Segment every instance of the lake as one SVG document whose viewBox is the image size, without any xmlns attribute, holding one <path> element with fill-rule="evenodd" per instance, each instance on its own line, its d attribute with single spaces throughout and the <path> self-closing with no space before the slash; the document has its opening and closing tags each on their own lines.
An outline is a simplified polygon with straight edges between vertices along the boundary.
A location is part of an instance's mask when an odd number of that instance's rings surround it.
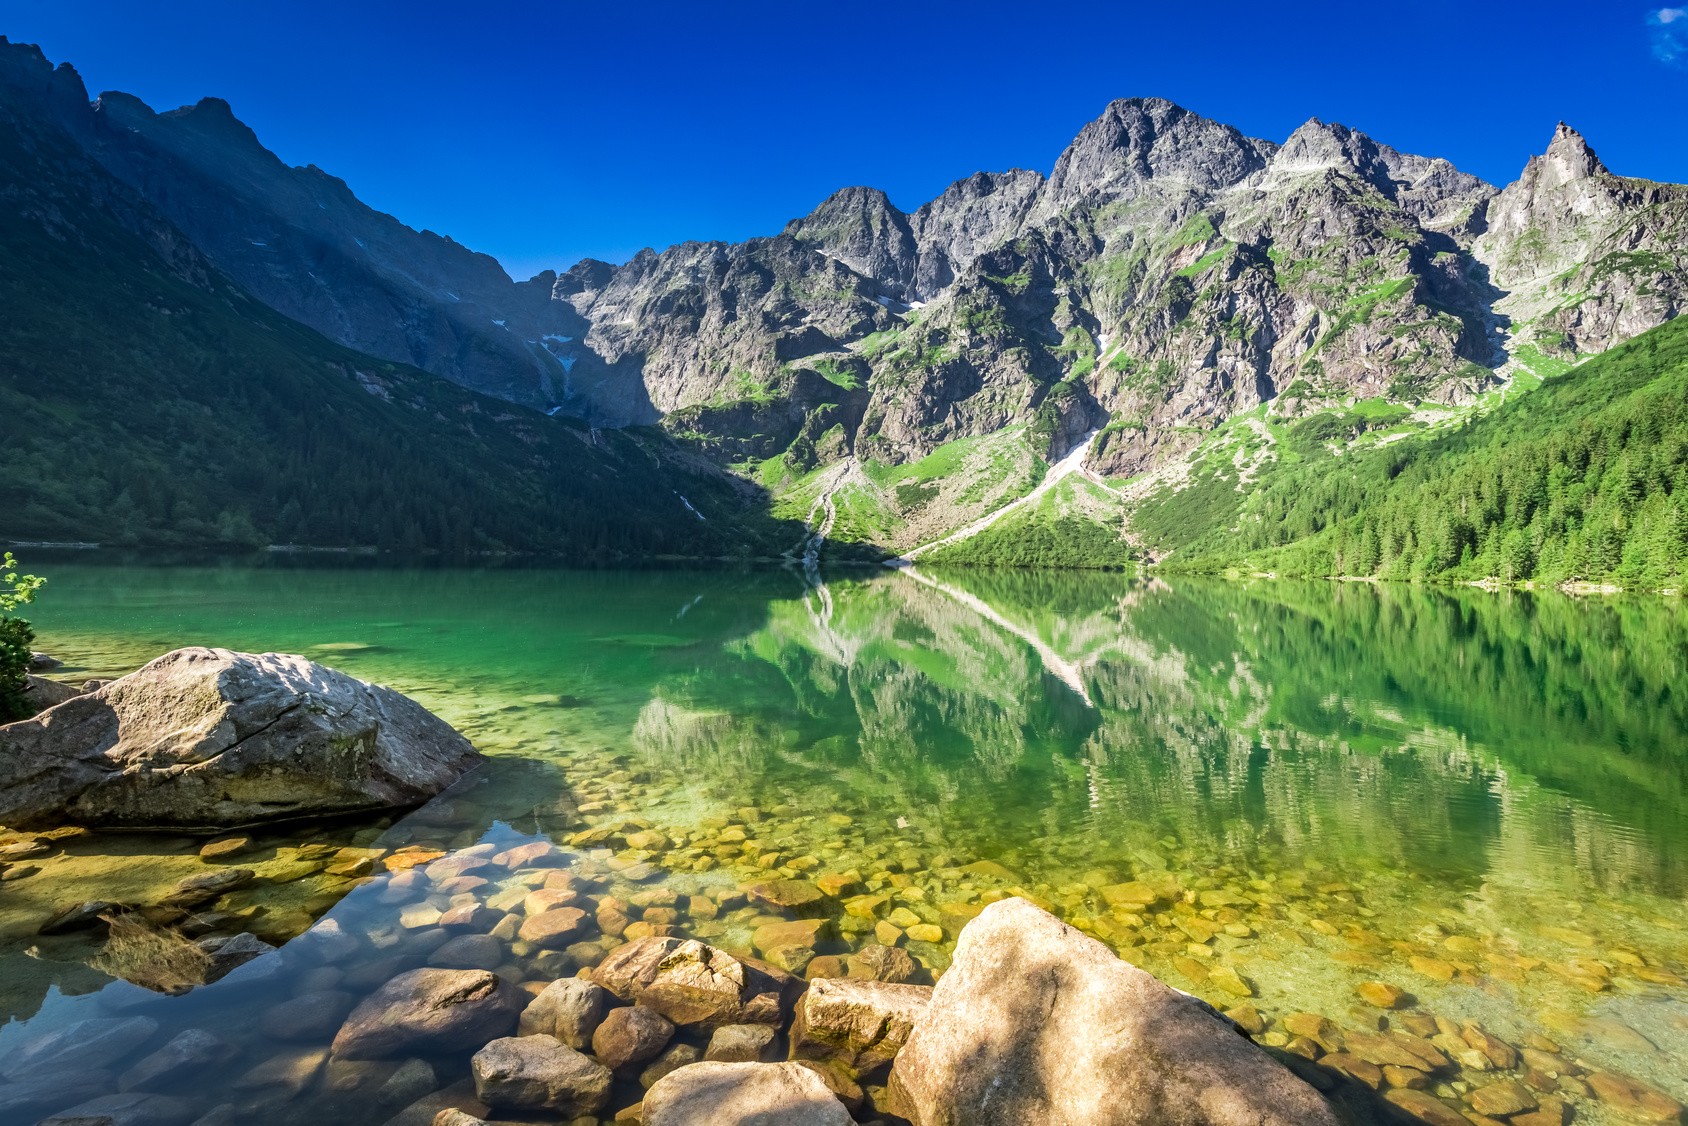
<svg viewBox="0 0 1688 1126">
<path fill-rule="evenodd" d="M 959 928 L 989 899 L 1023 893 L 1172 984 L 1227 1008 L 1253 1006 L 1268 1044 L 1291 1043 L 1290 1014 L 1320 1013 L 1347 1030 L 1377 1030 L 1380 1020 L 1455 1039 L 1466 1022 L 1539 1055 L 1536 1079 L 1557 1087 L 1583 1121 L 1605 1121 L 1608 1102 L 1579 1075 L 1613 1071 L 1688 1101 L 1688 613 L 1682 600 L 1002 571 L 846 571 L 819 581 L 794 570 L 587 572 L 340 567 L 277 560 L 266 565 L 156 566 L 34 561 L 52 580 L 30 615 L 66 680 L 120 675 L 168 649 L 192 644 L 299 653 L 417 697 L 493 757 L 474 783 L 408 816 L 268 830 L 237 861 L 260 877 L 219 904 L 224 921 L 279 945 L 326 917 L 386 950 L 412 951 L 416 904 L 388 885 L 380 858 L 401 847 L 438 852 L 550 839 L 621 900 L 677 932 L 745 952 L 763 914 L 737 891 L 757 879 L 835 877 L 826 959 L 887 938 L 941 974 Z M 35 929 L 55 908 L 82 900 L 151 903 L 178 879 L 206 872 L 195 838 L 125 833 L 71 838 L 0 887 L 0 1054 L 89 1016 L 144 1012 L 167 1034 L 192 1026 L 215 1030 L 241 1054 L 193 1092 L 266 1121 L 382 1122 L 391 1075 L 348 1076 L 321 1059 L 329 1032 L 254 1026 L 253 1015 L 309 986 L 358 995 L 357 967 L 292 964 L 167 997 L 112 978 L 122 968 L 89 932 L 44 938 Z M 572 973 L 594 957 L 588 948 L 508 954 L 499 971 L 533 981 Z M 1473 1051 L 1438 1092 L 1453 1098 L 1495 1064 Z M 1363 1002 L 1357 988 L 1381 981 L 1408 994 L 1396 1013 Z M 450 1061 L 434 1063 L 442 1087 L 465 1073 Z"/>
</svg>

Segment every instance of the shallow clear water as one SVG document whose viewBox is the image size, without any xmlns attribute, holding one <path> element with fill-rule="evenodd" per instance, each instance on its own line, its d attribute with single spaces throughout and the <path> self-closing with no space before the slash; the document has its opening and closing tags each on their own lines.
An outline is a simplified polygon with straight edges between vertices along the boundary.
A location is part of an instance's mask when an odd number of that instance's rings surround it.
<svg viewBox="0 0 1688 1126">
<path fill-rule="evenodd" d="M 101 566 L 57 563 L 35 613 L 41 647 L 69 661 L 63 679 L 118 675 L 181 644 L 297 652 L 416 696 L 494 756 L 493 767 L 468 790 L 402 819 L 277 829 L 236 861 L 261 877 L 218 907 L 279 944 L 325 915 L 369 939 L 366 963 L 406 949 L 405 898 L 386 882 L 319 871 L 338 846 L 459 848 L 545 837 L 571 849 L 612 895 L 668 886 L 682 894 L 674 930 L 742 950 L 761 915 L 730 892 L 759 878 L 845 873 L 859 882 L 834 902 L 836 954 L 875 940 L 873 924 L 899 906 L 942 928 L 939 942 L 898 940 L 937 973 L 970 909 L 1000 894 L 1028 894 L 1173 984 L 1226 1006 L 1253 1003 L 1278 1035 L 1287 1013 L 1316 1011 L 1351 1029 L 1376 1028 L 1381 1013 L 1355 995 L 1360 982 L 1385 981 L 1410 992 L 1420 1013 L 1481 1026 L 1516 1045 L 1544 1037 L 1587 1069 L 1616 1071 L 1688 1100 L 1688 613 L 1680 601 L 1437 592 L 1356 584 L 1233 583 L 1011 572 L 840 573 L 817 587 L 794 573 Z M 252 1026 L 252 1012 L 325 982 L 349 998 L 368 988 L 354 968 L 285 958 L 279 972 L 160 998 L 95 970 L 97 938 L 34 934 L 54 907 L 87 899 L 150 903 L 179 878 L 208 871 L 188 838 L 138 834 L 68 839 L 31 874 L 0 885 L 0 1054 L 80 1018 L 139 1010 L 161 1023 L 153 1047 L 184 1026 L 220 1030 L 243 1054 L 193 1091 L 267 1121 L 382 1121 L 381 1074 L 352 1077 L 319 1064 L 328 1033 L 287 1041 Z M 512 947 L 499 971 L 532 982 L 574 971 L 590 950 L 544 956 Z M 1102 890 L 1132 880 L 1161 889 L 1154 907 L 1110 904 Z M 630 852 L 623 838 L 642 825 L 663 831 L 666 847 Z M 1606 1107 L 1569 1084 L 1582 1121 L 1602 1121 Z M 725 902 L 715 918 L 684 904 L 712 887 Z M 1447 1097 L 1487 1078 L 1468 1070 L 1444 1079 Z M 434 1061 L 439 1086 L 461 1078 L 461 1061 Z"/>
</svg>

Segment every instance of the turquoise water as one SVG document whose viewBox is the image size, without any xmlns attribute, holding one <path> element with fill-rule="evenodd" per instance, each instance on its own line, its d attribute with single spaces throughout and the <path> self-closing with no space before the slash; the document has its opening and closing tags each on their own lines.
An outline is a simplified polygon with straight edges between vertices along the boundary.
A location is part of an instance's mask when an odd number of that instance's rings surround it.
<svg viewBox="0 0 1688 1126">
<path fill-rule="evenodd" d="M 118 675 L 185 643 L 300 653 L 417 696 L 494 757 L 476 785 L 408 818 L 277 831 L 245 860 L 262 878 L 221 905 L 271 942 L 282 942 L 324 914 L 371 934 L 393 926 L 400 904 L 380 901 L 383 884 L 324 875 L 282 881 L 327 846 L 456 848 L 541 837 L 569 846 L 617 892 L 671 886 L 684 897 L 773 877 L 843 876 L 826 957 L 875 941 L 873 928 L 899 906 L 939 931 L 894 932 L 928 972 L 942 973 L 958 927 L 990 897 L 1025 893 L 1170 982 L 1224 1006 L 1255 1005 L 1280 1043 L 1283 1016 L 1314 1010 L 1351 1029 L 1377 1027 L 1356 986 L 1382 980 L 1411 993 L 1414 1013 L 1481 1026 L 1515 1044 L 1546 1041 L 1585 1070 L 1615 1070 L 1688 1100 L 1688 612 L 1679 600 L 1431 591 L 1357 584 L 1236 583 L 1014 572 L 859 572 L 815 583 L 794 572 L 600 572 L 94 565 L 43 564 L 52 581 L 33 613 L 42 647 L 68 660 L 65 679 Z M 97 940 L 33 934 L 53 906 L 90 897 L 136 902 L 205 867 L 185 838 L 102 835 L 65 843 L 35 874 L 0 885 L 1 1052 L 132 994 L 96 967 Z M 322 1115 L 313 1097 L 365 1121 L 370 1111 L 322 1069 L 281 1102 L 263 1082 L 226 1093 L 235 1104 L 264 1096 L 258 1118 Z M 758 912 L 743 905 L 710 917 L 681 910 L 674 930 L 747 951 Z M 167 1029 L 223 1021 L 222 983 L 174 998 L 141 998 Z M 512 948 L 504 971 L 535 982 L 573 969 Z M 246 1029 L 240 1075 L 284 1049 Z M 1128 881 L 1160 889 L 1151 908 L 1102 894 Z M 1561 1093 L 1591 1122 L 1607 1109 L 1572 1083 Z M 626 834 L 657 828 L 663 847 L 630 850 Z M 1460 1070 L 1437 1092 L 1455 1100 L 1477 1076 Z"/>
</svg>

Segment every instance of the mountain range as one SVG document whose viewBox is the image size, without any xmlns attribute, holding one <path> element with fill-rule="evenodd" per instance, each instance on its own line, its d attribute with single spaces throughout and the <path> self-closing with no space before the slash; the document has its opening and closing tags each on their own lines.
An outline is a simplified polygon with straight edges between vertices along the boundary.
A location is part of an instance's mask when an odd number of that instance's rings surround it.
<svg viewBox="0 0 1688 1126">
<path fill-rule="evenodd" d="M 0 101 L 11 132 L 63 156 L 34 168 L 14 167 L 3 198 L 15 237 L 56 230 L 50 198 L 76 187 L 154 256 L 143 267 L 220 298 L 309 329 L 310 350 L 336 349 L 348 371 L 370 363 L 461 390 L 472 410 L 544 433 L 583 434 L 594 462 L 635 441 L 657 475 L 686 485 L 636 493 L 690 498 L 665 548 L 710 525 L 706 554 L 798 545 L 808 522 L 826 541 L 964 562 L 991 548 L 1002 561 L 1005 530 L 1060 562 L 1169 559 L 1228 520 L 1289 464 L 1385 443 L 1413 448 L 1527 403 L 1535 386 L 1674 319 L 1688 301 L 1688 188 L 1614 175 L 1566 124 L 1512 184 L 1498 189 L 1438 158 L 1408 155 L 1345 126 L 1310 120 L 1281 143 L 1257 139 L 1157 98 L 1114 101 L 1071 142 L 1050 171 L 977 172 L 910 213 L 873 188 L 844 188 L 777 234 L 740 243 L 691 242 L 513 282 L 492 258 L 373 210 L 321 169 L 287 167 L 218 99 L 159 114 L 127 94 L 88 95 L 74 69 L 0 40 Z M 468 440 L 502 458 L 520 441 L 487 429 Z M 122 283 L 114 278 L 92 295 L 91 317 Z M 279 532 L 257 511 L 247 514 L 260 539 Z M 1216 500 L 1199 486 L 1218 478 L 1232 494 Z M 695 494 L 709 496 L 715 510 L 694 519 Z M 518 549 L 538 546 L 508 533 L 490 539 Z M 41 535 L 48 529 L 26 520 L 12 535 Z M 19 340 L 10 362 L 36 362 Z M 360 375 L 338 385 L 374 394 Z M 166 373 L 150 393 L 175 393 Z M 170 516 L 140 520 L 157 533 Z"/>
</svg>

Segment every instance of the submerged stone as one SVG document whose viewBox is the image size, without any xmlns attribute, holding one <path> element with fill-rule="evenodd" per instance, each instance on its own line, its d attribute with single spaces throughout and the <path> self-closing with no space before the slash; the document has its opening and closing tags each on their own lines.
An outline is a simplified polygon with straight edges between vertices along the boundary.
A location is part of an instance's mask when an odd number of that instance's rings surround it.
<svg viewBox="0 0 1688 1126">
<path fill-rule="evenodd" d="M 520 1027 L 523 1037 L 537 1032 L 554 1037 L 580 1053 L 592 1046 L 592 1035 L 608 1010 L 611 999 L 608 989 L 582 977 L 563 977 L 545 987 L 522 1012 Z"/>
<path fill-rule="evenodd" d="M 253 843 L 250 837 L 242 835 L 215 839 L 202 846 L 198 855 L 203 859 L 209 861 L 217 861 L 242 854 L 251 850 Z"/>
<path fill-rule="evenodd" d="M 91 1068 L 83 1070 L 55 1072 L 23 1076 L 16 1082 L 0 1083 L 0 1122 L 33 1123 L 42 1115 L 84 1102 L 111 1092 L 114 1082 L 111 1072 Z"/>
<path fill-rule="evenodd" d="M 801 914 L 819 910 L 827 900 L 826 894 L 815 884 L 805 880 L 783 879 L 754 884 L 744 889 L 747 896 L 753 903 L 760 903 L 781 910 Z"/>
<path fill-rule="evenodd" d="M 654 1059 L 668 1045 L 675 1032 L 675 1025 L 664 1017 L 640 1005 L 613 1008 L 599 1024 L 592 1037 L 592 1053 L 606 1066 L 616 1071 Z"/>
<path fill-rule="evenodd" d="M 274 1005 L 264 1012 L 258 1023 L 259 1030 L 266 1036 L 277 1040 L 299 1042 L 326 1042 L 332 1038 L 357 1000 L 351 993 L 330 990 L 306 993 Z"/>
<path fill-rule="evenodd" d="M 69 1108 L 40 1121 L 36 1126 L 187 1126 L 197 1115 L 197 1104 L 183 1098 L 144 1093 L 125 1093 L 102 1096 Z"/>
<path fill-rule="evenodd" d="M 642 1104 L 641 1121 L 644 1126 L 812 1126 L 852 1126 L 852 1118 L 821 1076 L 801 1063 L 744 1063 L 702 1062 L 674 1070 L 650 1088 Z"/>
<path fill-rule="evenodd" d="M 1398 987 L 1381 981 L 1367 981 L 1357 987 L 1358 994 L 1365 1002 L 1379 1008 L 1391 1010 L 1402 1007 L 1408 1001 L 1408 995 Z"/>
<path fill-rule="evenodd" d="M 201 1029 L 189 1029 L 179 1034 L 157 1051 L 137 1062 L 121 1076 L 118 1085 L 122 1091 L 171 1088 L 196 1074 L 215 1068 L 233 1056 L 236 1050 L 222 1038 Z"/>
<path fill-rule="evenodd" d="M 543 1110 L 561 1114 L 591 1114 L 602 1108 L 609 1099 L 612 1081 L 611 1070 L 552 1037 L 542 1034 L 494 1039 L 475 1053 L 471 1063 L 477 1097 L 494 1110 Z"/>
<path fill-rule="evenodd" d="M 509 1034 L 515 1027 L 526 996 L 495 974 L 479 970 L 418 969 L 399 975 L 355 1007 L 332 1042 L 335 1056 L 350 1059 L 387 1058 L 475 1049 L 492 1039 Z"/>
<path fill-rule="evenodd" d="M 712 1035 L 704 1055 L 705 1059 L 716 1062 L 770 1062 L 778 1058 L 779 1032 L 775 1027 L 768 1025 L 749 1025 L 739 1024 L 718 1027 Z"/>
<path fill-rule="evenodd" d="M 1384 1093 L 1383 1098 L 1389 1103 L 1429 1126 L 1472 1126 L 1465 1116 L 1432 1095 L 1423 1091 L 1411 1089 L 1392 1089 Z"/>
<path fill-rule="evenodd" d="M 152 1037 L 158 1029 L 157 1021 L 143 1016 L 83 1019 L 21 1045 L 0 1060 L 0 1075 L 11 1081 L 25 1080 L 49 1072 L 70 1072 L 108 1068 L 120 1062 Z"/>
</svg>

